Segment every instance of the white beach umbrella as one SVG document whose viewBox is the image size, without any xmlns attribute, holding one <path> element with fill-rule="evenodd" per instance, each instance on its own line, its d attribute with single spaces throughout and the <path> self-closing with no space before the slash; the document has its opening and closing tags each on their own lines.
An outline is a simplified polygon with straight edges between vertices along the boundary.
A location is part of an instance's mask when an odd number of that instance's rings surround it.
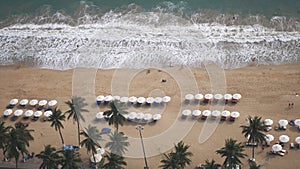
<svg viewBox="0 0 300 169">
<path fill-rule="evenodd" d="M 133 96 L 132 96 L 128 98 L 128 101 L 131 103 L 133 103 L 137 101 L 137 97 Z"/>
<path fill-rule="evenodd" d="M 270 126 L 273 124 L 273 120 L 269 119 L 265 119 L 264 122 L 265 125 Z"/>
<path fill-rule="evenodd" d="M 231 100 L 232 99 L 232 95 L 230 94 L 225 94 L 224 97 L 225 100 Z"/>
<path fill-rule="evenodd" d="M 300 126 L 300 119 L 296 119 L 294 122 L 295 125 Z"/>
<path fill-rule="evenodd" d="M 275 152 L 281 151 L 282 150 L 282 146 L 279 144 L 275 144 L 272 146 L 272 150 Z"/>
<path fill-rule="evenodd" d="M 159 104 L 160 103 L 162 102 L 162 98 L 160 97 L 155 97 L 154 100 L 154 102 Z"/>
<path fill-rule="evenodd" d="M 161 114 L 154 114 L 152 118 L 154 119 L 152 120 L 157 120 L 161 119 L 162 115 L 161 117 Z"/>
<path fill-rule="evenodd" d="M 36 117 L 40 117 L 43 113 L 42 111 L 37 111 L 35 112 L 34 113 L 35 118 Z"/>
<path fill-rule="evenodd" d="M 236 118 L 237 118 L 241 115 L 239 114 L 241 113 L 235 111 L 231 112 L 231 117 Z"/>
<path fill-rule="evenodd" d="M 185 95 L 185 97 L 186 100 L 190 100 L 194 99 L 194 95 L 192 94 L 189 94 Z"/>
<path fill-rule="evenodd" d="M 203 99 L 204 96 L 201 94 L 197 94 L 193 97 L 197 100 L 199 100 Z"/>
<path fill-rule="evenodd" d="M 202 110 L 202 115 L 207 117 L 211 115 L 211 111 L 209 110 L 204 110 L 203 112 Z"/>
<path fill-rule="evenodd" d="M 96 115 L 96 119 L 103 119 L 104 117 L 103 113 L 105 112 L 98 112 Z"/>
<path fill-rule="evenodd" d="M 128 116 L 128 119 L 131 120 L 135 119 L 137 117 L 137 113 L 135 112 L 130 112 Z"/>
<path fill-rule="evenodd" d="M 205 99 L 209 100 L 213 98 L 213 94 L 205 94 L 204 97 Z"/>
<path fill-rule="evenodd" d="M 289 137 L 286 135 L 282 135 L 279 137 L 279 141 L 283 143 L 285 143 L 289 141 Z"/>
<path fill-rule="evenodd" d="M 147 100 L 143 97 L 138 97 L 137 99 L 137 103 L 142 104 Z"/>
<path fill-rule="evenodd" d="M 96 101 L 100 101 L 98 102 L 104 101 L 105 97 L 106 96 L 100 95 L 98 97 L 97 95 Z"/>
<path fill-rule="evenodd" d="M 217 117 L 221 115 L 221 112 L 219 110 L 216 110 L 212 111 L 211 115 L 215 117 Z"/>
<path fill-rule="evenodd" d="M 57 100 L 52 100 L 48 102 L 48 105 L 51 107 L 55 106 L 57 104 Z"/>
<path fill-rule="evenodd" d="M 22 99 L 20 102 L 21 107 L 22 106 L 26 106 L 24 105 L 28 104 L 29 100 L 28 102 L 28 99 Z"/>
<path fill-rule="evenodd" d="M 29 104 L 32 106 L 34 106 L 38 104 L 38 100 L 37 99 L 34 99 L 30 100 Z"/>
<path fill-rule="evenodd" d="M 195 116 L 200 116 L 201 115 L 201 111 L 199 110 L 193 110 L 192 115 Z"/>
<path fill-rule="evenodd" d="M 282 126 L 286 126 L 288 123 L 288 121 L 284 119 L 280 119 L 282 120 L 279 120 L 279 125 Z"/>
<path fill-rule="evenodd" d="M 99 163 L 102 159 L 102 155 L 100 154 L 96 154 L 95 153 L 93 158 L 93 156 L 90 157 L 90 161 L 93 163 Z M 94 162 L 94 156 L 95 157 L 95 160 Z"/>
<path fill-rule="evenodd" d="M 106 95 L 108 96 L 105 96 L 104 100 L 105 102 L 109 102 L 113 100 L 113 97 L 110 95 Z"/>
<path fill-rule="evenodd" d="M 97 148 L 96 151 L 97 153 L 95 154 L 99 154 L 103 155 L 105 153 L 105 149 L 103 148 Z"/>
<path fill-rule="evenodd" d="M 53 114 L 52 111 L 48 110 L 49 111 L 45 111 L 44 114 L 45 117 L 49 117 Z"/>
<path fill-rule="evenodd" d="M 238 100 L 242 98 L 241 94 L 235 93 L 237 94 L 233 94 L 232 97 L 232 99 Z"/>
<path fill-rule="evenodd" d="M 152 118 L 152 114 L 148 113 L 147 112 L 144 116 L 144 120 L 147 121 L 151 119 Z"/>
<path fill-rule="evenodd" d="M 140 120 L 144 118 L 144 113 L 140 112 L 138 113 L 137 114 L 136 119 Z"/>
<path fill-rule="evenodd" d="M 47 100 L 43 100 L 39 101 L 39 106 L 45 106 L 47 104 Z"/>
<path fill-rule="evenodd" d="M 4 111 L 4 115 L 7 116 L 11 115 L 13 111 L 11 110 L 13 109 L 7 109 Z"/>
<path fill-rule="evenodd" d="M 21 116 L 23 114 L 23 110 L 19 109 L 18 109 L 14 111 L 14 116 Z"/>
<path fill-rule="evenodd" d="M 148 104 L 152 104 L 154 102 L 154 98 L 152 97 L 148 97 L 146 100 L 147 105 Z"/>
<path fill-rule="evenodd" d="M 120 100 L 121 103 L 127 103 L 128 101 L 128 97 L 121 97 Z"/>
<path fill-rule="evenodd" d="M 191 110 L 187 109 L 186 109 L 182 111 L 182 115 L 187 116 L 191 114 L 192 113 Z"/>
<path fill-rule="evenodd" d="M 18 99 L 14 99 L 10 100 L 10 103 L 8 104 L 12 105 L 16 105 L 18 103 Z"/>
<path fill-rule="evenodd" d="M 227 117 L 230 116 L 230 111 L 226 110 L 225 110 L 221 112 L 221 114 L 223 117 Z"/>
<path fill-rule="evenodd" d="M 119 101 L 121 97 L 117 95 L 113 96 L 113 99 Z"/>
<path fill-rule="evenodd" d="M 215 94 L 214 97 L 214 99 L 219 100 L 223 98 L 223 95 L 221 94 Z"/>
<path fill-rule="evenodd" d="M 274 136 L 270 134 L 267 134 L 265 137 L 266 141 L 269 142 L 273 141 L 274 140 Z"/>
<path fill-rule="evenodd" d="M 170 102 L 171 101 L 171 97 L 169 96 L 164 96 L 162 99 L 163 102 L 166 103 Z"/>
<path fill-rule="evenodd" d="M 28 110 L 23 114 L 27 117 L 31 117 L 34 113 L 32 110 Z"/>
<path fill-rule="evenodd" d="M 300 137 L 296 137 L 295 140 L 296 143 L 299 144 L 300 144 Z"/>
</svg>

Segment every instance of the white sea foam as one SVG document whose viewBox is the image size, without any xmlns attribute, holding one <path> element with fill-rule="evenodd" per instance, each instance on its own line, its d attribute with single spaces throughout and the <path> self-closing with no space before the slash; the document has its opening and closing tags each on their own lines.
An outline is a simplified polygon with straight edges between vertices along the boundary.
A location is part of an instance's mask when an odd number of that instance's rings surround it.
<svg viewBox="0 0 300 169">
<path fill-rule="evenodd" d="M 0 59 L 0 63 L 4 65 L 16 63 L 39 67 L 44 67 L 52 69 L 68 69 L 77 67 L 100 68 L 106 69 L 113 68 L 141 68 L 183 65 L 198 67 L 204 63 L 210 61 L 216 62 L 226 68 L 236 68 L 251 64 L 281 64 L 295 62 L 300 54 L 300 35 L 299 31 L 279 31 L 259 25 L 234 25 L 228 26 L 224 24 L 216 23 L 198 23 L 194 20 L 185 20 L 181 17 L 170 14 L 157 13 L 151 12 L 145 12 L 138 14 L 130 14 L 123 15 L 119 13 L 109 12 L 104 15 L 95 23 L 88 23 L 75 26 L 71 26 L 67 24 L 21 24 L 5 27 L 0 30 L 0 44 L 1 48 Z M 280 18 L 273 18 L 274 22 Z"/>
</svg>

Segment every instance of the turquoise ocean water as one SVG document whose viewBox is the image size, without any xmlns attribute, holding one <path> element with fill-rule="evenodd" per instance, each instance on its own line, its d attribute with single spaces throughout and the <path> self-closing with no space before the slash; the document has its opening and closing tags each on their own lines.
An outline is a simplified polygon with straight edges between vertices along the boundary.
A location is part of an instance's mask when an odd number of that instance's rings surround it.
<svg viewBox="0 0 300 169">
<path fill-rule="evenodd" d="M 15 64 L 23 64 L 35 67 L 43 67 L 53 69 L 68 69 L 77 67 L 110 68 L 128 67 L 132 68 L 161 67 L 172 65 L 185 65 L 197 67 L 208 61 L 216 62 L 225 68 L 236 68 L 252 64 L 279 64 L 292 63 L 299 60 L 300 50 L 300 0 L 200 0 L 173 1 L 151 0 L 95 0 L 89 1 L 67 0 L 0 0 L 0 64 L 4 65 Z"/>
</svg>

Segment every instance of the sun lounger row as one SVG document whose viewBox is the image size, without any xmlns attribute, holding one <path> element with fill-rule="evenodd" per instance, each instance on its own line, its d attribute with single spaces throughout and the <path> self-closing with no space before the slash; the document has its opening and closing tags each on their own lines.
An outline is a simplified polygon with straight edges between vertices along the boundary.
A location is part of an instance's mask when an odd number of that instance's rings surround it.
<svg viewBox="0 0 300 169">
<path fill-rule="evenodd" d="M 162 114 L 155 114 L 153 115 L 149 113 L 145 113 L 139 112 L 140 113 L 133 112 L 131 112 L 127 114 L 123 114 L 123 115 L 127 120 L 132 121 L 143 121 L 147 122 L 151 120 L 155 121 L 160 120 L 162 116 L 160 115 Z M 101 120 L 101 119 L 105 119 L 107 120 L 111 117 L 104 115 L 104 112 L 98 112 L 96 115 L 96 119 Z"/>
<path fill-rule="evenodd" d="M 145 103 L 148 105 L 155 104 L 167 103 L 171 101 L 171 97 L 170 96 L 158 97 L 146 97 L 148 98 L 142 97 L 137 97 L 135 96 L 127 97 L 113 96 L 109 95 L 107 96 L 99 95 L 96 99 L 97 104 L 99 105 L 102 103 L 106 105 L 112 101 L 117 100 L 121 102 L 121 103 L 125 103 L 141 105 Z"/>
<path fill-rule="evenodd" d="M 233 120 L 239 117 L 240 115 L 240 113 L 235 111 L 231 112 L 227 110 L 222 111 L 222 112 L 218 110 L 212 110 L 214 111 L 208 110 L 203 110 L 205 111 L 198 110 L 194 110 L 192 111 L 188 109 L 186 109 L 182 111 L 182 117 L 184 118 L 191 115 L 196 118 L 201 116 L 202 119 L 205 119 L 210 116 L 213 118 L 221 117 L 221 120 L 226 120 L 227 116 L 228 118 L 229 116 L 230 120 Z"/>
<path fill-rule="evenodd" d="M 52 100 L 48 102 L 47 100 L 40 100 L 40 101 L 36 99 L 28 100 L 29 99 L 24 99 L 20 100 L 20 103 L 19 100 L 15 98 L 10 101 L 8 106 L 6 107 L 12 109 L 15 105 L 19 104 L 20 107 L 24 107 L 24 108 L 28 105 L 32 107 L 34 107 L 38 106 L 39 109 L 41 109 L 46 106 L 52 107 L 56 106 L 57 102 L 57 100 Z"/>
<path fill-rule="evenodd" d="M 241 94 L 235 93 L 237 94 L 223 94 L 225 95 L 219 94 L 212 94 L 208 93 L 210 94 L 204 94 L 206 95 L 200 94 L 194 94 L 196 95 L 190 94 L 186 94 L 185 97 L 185 102 L 188 103 L 193 100 L 196 102 L 202 101 L 207 103 L 213 100 L 213 101 L 217 102 L 223 100 L 226 104 L 229 100 L 230 101 L 234 103 L 238 102 L 242 97 Z"/>
</svg>

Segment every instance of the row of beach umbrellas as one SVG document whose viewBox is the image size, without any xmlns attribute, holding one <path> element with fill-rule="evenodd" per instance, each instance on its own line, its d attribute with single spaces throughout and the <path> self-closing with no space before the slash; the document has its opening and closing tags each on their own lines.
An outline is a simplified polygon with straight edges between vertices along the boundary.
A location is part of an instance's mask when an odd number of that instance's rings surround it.
<svg viewBox="0 0 300 169">
<path fill-rule="evenodd" d="M 142 120 L 147 121 L 151 120 L 151 119 L 155 121 L 161 119 L 161 114 L 155 114 L 153 115 L 149 113 L 135 112 L 131 112 L 127 114 L 123 114 L 124 117 L 129 120 Z M 96 115 L 96 119 L 111 118 L 106 116 L 105 117 L 104 112 L 98 112 Z"/>
<path fill-rule="evenodd" d="M 193 115 L 193 116 L 197 117 L 201 115 L 204 116 L 209 117 L 207 116 L 220 117 L 218 116 L 227 117 L 238 118 L 240 115 L 240 113 L 236 111 L 231 112 L 227 110 L 222 111 L 216 110 L 210 111 L 212 110 L 206 110 L 202 111 L 198 110 L 192 110 L 194 111 L 187 109 L 186 109 L 182 111 L 182 115 L 185 116 Z"/>
<path fill-rule="evenodd" d="M 284 119 L 280 119 L 278 122 L 279 126 L 282 127 L 286 127 L 288 124 L 289 123 L 288 120 Z M 264 122 L 265 125 L 270 126 L 273 124 L 273 120 L 271 119 L 265 119 Z M 294 124 L 298 126 L 300 126 L 300 119 L 296 119 L 295 121 L 294 119 Z"/>
<path fill-rule="evenodd" d="M 98 105 L 100 105 L 103 101 L 106 104 L 114 100 L 117 100 L 121 102 L 122 103 L 128 103 L 135 104 L 133 103 L 142 104 L 144 103 L 149 104 L 156 103 L 158 104 L 163 103 L 167 103 L 171 101 L 171 97 L 170 96 L 158 97 L 146 97 L 148 98 L 142 97 L 137 97 L 135 96 L 127 97 L 113 96 L 109 95 L 107 96 L 99 95 L 96 99 Z"/>
<path fill-rule="evenodd" d="M 187 94 L 185 95 L 185 99 L 186 101 L 197 100 L 213 100 L 211 99 L 220 100 L 222 99 L 227 100 L 237 101 L 240 100 L 242 98 L 241 94 L 238 93 L 234 94 L 223 94 L 225 95 L 219 94 L 212 94 L 208 93 L 210 94 L 204 94 L 206 95 L 200 94 L 194 94 L 196 95 L 191 94 Z"/>
<path fill-rule="evenodd" d="M 47 103 L 49 104 L 47 105 L 51 107 L 56 105 L 57 104 L 57 100 L 52 100 L 48 102 L 47 100 L 42 100 L 38 101 L 37 99 L 33 99 L 29 101 L 28 99 L 24 99 L 20 100 L 20 103 L 18 99 L 14 98 L 15 99 L 10 100 L 9 105 L 13 106 L 19 103 L 20 106 L 26 106 L 28 104 L 31 106 L 36 106 L 36 105 L 40 106 L 44 106 L 48 104 Z"/>
<path fill-rule="evenodd" d="M 290 140 L 289 136 L 285 135 L 281 135 L 280 137 L 279 135 L 279 141 L 282 143 L 286 143 L 290 141 Z M 272 150 L 275 152 L 281 151 L 282 150 L 282 146 L 279 144 L 275 144 L 272 146 Z M 266 137 L 267 142 L 269 143 L 274 140 L 274 136 L 269 134 L 267 134 Z M 300 136 L 299 136 L 295 138 L 295 142 L 298 144 L 300 144 Z"/>
<path fill-rule="evenodd" d="M 22 109 L 18 109 L 14 111 L 11 109 L 6 109 L 3 114 L 5 117 L 6 115 L 6 117 L 11 115 L 12 114 L 17 117 L 22 116 L 20 115 L 24 115 L 24 117 L 29 117 L 33 116 L 35 117 L 39 117 L 43 115 L 46 117 L 50 117 L 52 115 L 52 111 L 50 110 L 44 112 L 40 111 L 35 111 L 35 112 L 32 110 L 26 110 L 25 113 Z"/>
</svg>

